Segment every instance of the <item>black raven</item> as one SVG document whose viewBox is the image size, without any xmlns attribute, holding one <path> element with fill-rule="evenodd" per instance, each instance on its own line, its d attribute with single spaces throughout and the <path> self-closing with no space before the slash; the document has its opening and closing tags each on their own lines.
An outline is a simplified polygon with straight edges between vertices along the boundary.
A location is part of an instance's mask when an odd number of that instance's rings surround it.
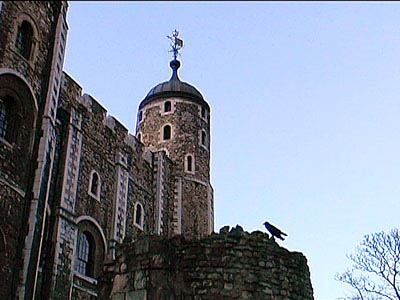
<svg viewBox="0 0 400 300">
<path fill-rule="evenodd" d="M 273 238 L 275 235 L 278 238 L 282 240 L 284 240 L 285 239 L 281 236 L 287 236 L 287 234 L 283 232 L 279 229 L 273 225 L 267 222 L 262 223 L 271 234 Z"/>
</svg>

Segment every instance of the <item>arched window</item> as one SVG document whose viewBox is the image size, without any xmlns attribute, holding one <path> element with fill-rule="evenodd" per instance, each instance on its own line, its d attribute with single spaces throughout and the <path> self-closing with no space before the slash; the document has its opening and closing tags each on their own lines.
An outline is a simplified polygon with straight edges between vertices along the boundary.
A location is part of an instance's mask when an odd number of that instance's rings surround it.
<svg viewBox="0 0 400 300">
<path fill-rule="evenodd" d="M 207 146 L 207 140 L 206 133 L 203 129 L 201 132 L 201 143 L 203 146 Z"/>
<path fill-rule="evenodd" d="M 32 150 L 31 146 L 33 141 L 32 136 L 36 133 L 33 129 L 35 125 L 37 110 L 36 102 L 27 84 L 23 80 L 16 76 L 11 74 L 0 74 L 0 138 L 1 142 L 7 141 L 11 146 L 15 145 L 19 147 L 13 148 L 22 153 L 27 154 Z M 22 162 L 24 159 L 20 158 Z"/>
<path fill-rule="evenodd" d="M 18 142 L 18 138 L 20 137 L 21 133 L 21 127 L 20 129 L 22 117 L 21 112 L 22 108 L 18 104 L 15 98 L 6 94 L 0 97 L 0 138 L 4 139 L 10 143 Z"/>
<path fill-rule="evenodd" d="M 143 230 L 144 216 L 144 212 L 143 207 L 138 201 L 135 205 L 134 212 L 134 225 L 138 227 L 142 230 Z"/>
<path fill-rule="evenodd" d="M 201 117 L 204 119 L 206 119 L 206 110 L 202 105 L 201 110 Z"/>
<path fill-rule="evenodd" d="M 171 138 L 171 126 L 169 125 L 165 125 L 163 128 L 163 140 L 170 140 Z"/>
<path fill-rule="evenodd" d="M 96 278 L 101 274 L 105 256 L 106 254 L 106 240 L 101 227 L 93 218 L 86 216 L 82 216 L 77 218 L 78 226 L 77 238 L 75 247 L 74 270 L 77 273 L 89 277 Z"/>
<path fill-rule="evenodd" d="M 171 112 L 171 103 L 170 101 L 166 101 L 164 104 L 164 112 Z"/>
<path fill-rule="evenodd" d="M 9 120 L 9 110 L 4 100 L 2 99 L 0 99 L 0 137 L 2 138 L 6 138 Z"/>
<path fill-rule="evenodd" d="M 138 122 L 141 122 L 142 121 L 142 117 L 143 115 L 142 111 L 139 111 L 138 116 Z"/>
<path fill-rule="evenodd" d="M 191 172 L 193 168 L 192 167 L 192 158 L 193 157 L 189 156 L 187 158 L 187 168 L 189 172 Z"/>
<path fill-rule="evenodd" d="M 81 274 L 86 276 L 93 277 L 94 275 L 94 267 L 95 245 L 93 237 L 89 232 L 85 231 L 84 232 L 78 231 L 77 249 L 77 253 L 76 257 L 77 257 L 75 268 L 76 271 Z"/>
<path fill-rule="evenodd" d="M 192 173 L 193 175 L 195 170 L 194 163 L 194 158 L 192 154 L 187 154 L 185 157 L 185 171 L 188 173 Z"/>
<path fill-rule="evenodd" d="M 99 174 L 95 171 L 92 171 L 89 186 L 89 194 L 95 198 L 99 200 L 100 198 L 100 191 L 101 183 Z"/>
<path fill-rule="evenodd" d="M 141 142 L 142 137 L 140 132 L 137 136 L 138 140 Z"/>
<path fill-rule="evenodd" d="M 20 54 L 26 58 L 26 59 L 30 59 L 33 41 L 33 29 L 31 25 L 28 21 L 23 21 L 19 27 L 18 28 L 15 44 L 16 48 Z"/>
</svg>

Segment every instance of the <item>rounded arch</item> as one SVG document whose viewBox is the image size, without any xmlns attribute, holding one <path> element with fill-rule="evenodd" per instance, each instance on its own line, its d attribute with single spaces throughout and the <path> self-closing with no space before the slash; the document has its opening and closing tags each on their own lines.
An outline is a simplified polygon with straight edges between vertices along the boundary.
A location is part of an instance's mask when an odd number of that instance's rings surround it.
<svg viewBox="0 0 400 300">
<path fill-rule="evenodd" d="M 14 28 L 17 28 L 19 24 L 20 24 L 24 21 L 28 22 L 31 24 L 33 31 L 34 36 L 37 40 L 38 34 L 37 25 L 35 19 L 25 12 L 21 12 L 15 20 L 15 24 Z"/>
<path fill-rule="evenodd" d="M 101 189 L 102 181 L 100 174 L 96 170 L 92 170 L 90 174 L 90 176 L 88 188 L 88 194 L 95 198 L 95 199 L 100 200 Z"/>
<path fill-rule="evenodd" d="M 174 109 L 174 102 L 170 99 L 166 100 L 162 103 L 162 114 L 168 114 L 173 113 Z"/>
<path fill-rule="evenodd" d="M 168 141 L 173 139 L 174 131 L 173 133 L 173 128 L 172 124 L 168 123 L 162 126 L 161 135 L 161 141 Z"/>
<path fill-rule="evenodd" d="M 21 146 L 21 151 L 28 153 L 32 150 L 34 131 L 36 125 L 38 110 L 37 102 L 31 87 L 24 78 L 24 77 L 16 72 L 11 72 L 8 70 L 0 69 L 0 98 L 5 106 L 4 108 L 3 123 L 7 121 L 7 133 L 2 135 L 8 143 Z"/>
<path fill-rule="evenodd" d="M 107 245 L 107 241 L 102 229 L 100 225 L 93 217 L 87 216 L 81 216 L 77 218 L 76 222 L 78 225 L 79 227 L 79 223 L 81 223 L 85 221 L 89 223 L 92 223 L 96 228 L 101 237 L 104 249 L 106 254 L 108 252 Z"/>
<path fill-rule="evenodd" d="M 161 148 L 160 151 L 164 151 L 166 156 L 169 157 L 169 150 L 166 148 Z"/>
<path fill-rule="evenodd" d="M 17 17 L 14 22 L 13 31 L 13 39 L 14 43 L 13 44 L 17 51 L 17 48 L 16 43 L 18 36 L 18 32 L 21 25 L 25 22 L 29 24 L 32 30 L 32 35 L 30 38 L 30 47 L 28 57 L 25 57 L 25 55 L 23 55 L 29 62 L 33 62 L 36 56 L 38 41 L 38 33 L 36 21 L 30 15 L 25 12 L 21 12 Z"/>
<path fill-rule="evenodd" d="M 143 205 L 139 202 L 136 202 L 134 206 L 134 225 L 140 229 L 143 230 L 144 224 L 144 215 L 145 213 Z"/>
<path fill-rule="evenodd" d="M 185 172 L 192 174 L 196 173 L 195 172 L 195 158 L 193 154 L 191 153 L 189 153 L 185 155 L 184 160 L 184 168 Z"/>
<path fill-rule="evenodd" d="M 33 108 L 36 115 L 38 111 L 38 103 L 33 90 L 30 84 L 25 78 L 22 74 L 12 69 L 6 68 L 0 68 L 0 77 L 3 75 L 13 75 L 23 82 L 29 90 L 31 96 L 33 101 Z"/>
</svg>

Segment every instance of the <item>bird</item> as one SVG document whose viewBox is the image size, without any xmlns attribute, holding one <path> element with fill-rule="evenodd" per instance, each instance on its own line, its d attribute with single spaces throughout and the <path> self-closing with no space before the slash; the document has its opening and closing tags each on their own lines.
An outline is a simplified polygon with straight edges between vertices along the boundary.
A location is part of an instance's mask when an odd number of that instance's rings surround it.
<svg viewBox="0 0 400 300">
<path fill-rule="evenodd" d="M 272 237 L 276 237 L 282 240 L 284 240 L 285 239 L 281 236 L 287 236 L 287 234 L 283 232 L 279 229 L 273 225 L 268 222 L 264 222 L 263 224 L 270 233 L 271 233 Z"/>
</svg>

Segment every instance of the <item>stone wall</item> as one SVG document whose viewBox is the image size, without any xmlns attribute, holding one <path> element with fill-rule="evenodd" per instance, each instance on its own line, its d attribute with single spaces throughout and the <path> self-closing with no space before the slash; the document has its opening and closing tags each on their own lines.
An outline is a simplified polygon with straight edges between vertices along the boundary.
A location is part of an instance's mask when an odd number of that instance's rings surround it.
<svg viewBox="0 0 400 300">
<path fill-rule="evenodd" d="M 141 134 L 141 139 L 148 149 L 152 151 L 165 150 L 169 159 L 173 162 L 174 168 L 176 193 L 174 203 L 175 209 L 169 219 L 172 220 L 169 232 L 197 237 L 206 235 L 212 232 L 211 222 L 213 209 L 208 195 L 213 192 L 210 183 L 210 113 L 206 111 L 206 118 L 201 118 L 201 105 L 182 97 L 167 97 L 155 100 L 145 105 L 141 110 L 142 119 L 137 125 L 137 135 Z M 165 125 L 171 125 L 171 140 L 162 140 L 162 132 Z M 193 159 L 193 170 L 185 170 L 185 160 L 189 154 Z M 203 129 L 207 135 L 207 146 L 201 145 L 201 133 Z M 171 112 L 163 112 L 165 102 L 171 102 Z"/>
<path fill-rule="evenodd" d="M 224 227 L 219 234 L 213 234 L 200 240 L 196 239 L 187 240 L 182 236 L 170 238 L 150 236 L 142 238 L 131 244 L 124 244 L 120 251 L 118 262 L 113 266 L 105 267 L 109 271 L 104 276 L 102 282 L 102 300 L 153 300 L 166 299 L 170 300 L 191 299 L 240 299 L 309 300 L 313 299 L 313 291 L 306 259 L 301 253 L 291 252 L 280 246 L 266 234 L 259 231 L 251 233 L 245 232 L 238 226 L 229 231 L 229 227 Z"/>
<path fill-rule="evenodd" d="M 0 246 L 0 278 L 4 278 L 0 283 L 0 299 L 10 299 L 16 296 L 29 298 L 33 297 L 40 272 L 37 267 L 43 234 L 47 196 L 46 192 L 51 171 L 52 159 L 52 150 L 54 146 L 54 111 L 57 104 L 54 99 L 50 103 L 50 87 L 53 94 L 58 92 L 60 75 L 65 48 L 66 24 L 64 18 L 67 4 L 60 2 L 31 2 L 1 1 L 0 6 L 0 98 L 7 99 L 7 127 L 5 137 L 0 139 L 0 201 L 2 208 L 0 215 L 0 230 L 3 241 Z M 23 56 L 16 45 L 18 27 L 25 21 L 32 27 L 32 42 Z M 58 74 L 54 69 L 57 60 Z M 63 33 L 64 40 L 60 41 Z"/>
<path fill-rule="evenodd" d="M 146 151 L 145 147 L 114 117 L 107 115 L 107 111 L 99 102 L 89 95 L 82 93 L 82 89 L 68 74 L 64 73 L 59 107 L 57 113 L 57 133 L 59 140 L 56 149 L 54 170 L 50 190 L 52 197 L 49 205 L 52 215 L 48 226 L 51 234 L 46 246 L 47 252 L 46 256 L 47 262 L 43 267 L 44 278 L 41 299 L 64 299 L 71 289 L 72 299 L 88 299 L 97 295 L 97 277 L 101 272 L 103 263 L 114 259 L 114 248 L 125 238 L 132 240 L 144 232 L 154 233 L 155 222 L 154 205 L 155 191 L 153 153 Z M 93 238 L 94 260 L 93 272 L 87 276 L 80 274 L 75 270 L 77 236 L 80 231 L 88 231 Z M 134 224 L 134 209 L 136 203 L 140 203 L 144 211 L 144 220 L 142 228 Z M 91 179 L 94 171 L 99 175 L 99 189 L 96 195 L 91 192 Z"/>
</svg>

